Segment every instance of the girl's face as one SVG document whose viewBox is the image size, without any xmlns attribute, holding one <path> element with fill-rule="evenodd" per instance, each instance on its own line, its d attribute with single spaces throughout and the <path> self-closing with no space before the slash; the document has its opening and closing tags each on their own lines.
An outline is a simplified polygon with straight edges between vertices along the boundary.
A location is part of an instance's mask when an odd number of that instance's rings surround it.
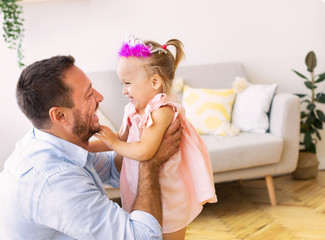
<svg viewBox="0 0 325 240">
<path fill-rule="evenodd" d="M 143 65 L 143 60 L 138 59 L 134 57 L 130 57 L 126 58 L 121 56 L 117 69 L 117 73 L 120 80 L 123 86 L 122 93 L 134 104 L 136 109 L 139 114 L 142 114 L 149 101 L 157 94 L 161 92 L 160 89 L 161 88 L 157 89 L 155 81 L 153 76 L 150 76 Z"/>
</svg>

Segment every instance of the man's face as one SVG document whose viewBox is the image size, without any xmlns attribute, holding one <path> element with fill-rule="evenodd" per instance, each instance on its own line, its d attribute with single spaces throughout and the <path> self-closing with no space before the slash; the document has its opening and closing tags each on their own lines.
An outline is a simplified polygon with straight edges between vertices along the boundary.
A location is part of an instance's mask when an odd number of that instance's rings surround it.
<svg viewBox="0 0 325 240">
<path fill-rule="evenodd" d="M 72 90 L 72 98 L 74 103 L 74 107 L 72 109 L 72 115 L 71 115 L 73 122 L 72 132 L 78 140 L 76 141 L 80 141 L 84 144 L 87 144 L 89 139 L 92 135 L 100 130 L 100 126 L 98 117 L 96 114 L 99 104 L 103 100 L 103 96 L 93 88 L 91 82 L 85 74 L 78 67 L 74 66 L 66 72 L 64 81 L 68 84 Z"/>
</svg>

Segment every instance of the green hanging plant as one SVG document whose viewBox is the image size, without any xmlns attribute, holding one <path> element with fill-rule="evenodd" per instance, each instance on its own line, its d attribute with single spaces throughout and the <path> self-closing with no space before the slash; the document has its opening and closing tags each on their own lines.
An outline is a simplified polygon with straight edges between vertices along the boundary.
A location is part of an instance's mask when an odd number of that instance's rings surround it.
<svg viewBox="0 0 325 240">
<path fill-rule="evenodd" d="M 24 57 L 22 51 L 22 40 L 24 36 L 24 26 L 23 24 L 24 20 L 22 17 L 22 7 L 16 3 L 21 0 L 0 0 L 0 17 L 2 14 L 3 22 L 3 29 L 4 33 L 3 36 L 5 41 L 10 49 L 17 50 L 17 55 L 19 68 L 24 66 L 24 64 L 22 61 Z"/>
<path fill-rule="evenodd" d="M 317 108 L 317 104 L 325 104 L 325 96 L 324 89 L 316 91 L 318 84 L 325 80 L 325 72 L 320 74 L 315 74 L 314 69 L 317 64 L 316 56 L 314 52 L 310 51 L 307 55 L 305 59 L 305 63 L 307 67 L 307 70 L 310 74 L 310 78 L 308 78 L 302 74 L 294 70 L 293 71 L 300 77 L 305 81 L 304 83 L 308 90 L 310 90 L 310 94 L 295 94 L 301 98 L 301 104 L 307 104 L 305 109 L 301 111 L 300 133 L 303 135 L 303 141 L 299 144 L 304 147 L 301 151 L 316 153 L 316 145 L 318 140 L 321 140 L 321 136 L 319 130 L 323 129 L 323 124 L 325 121 L 325 115 L 321 109 Z"/>
</svg>

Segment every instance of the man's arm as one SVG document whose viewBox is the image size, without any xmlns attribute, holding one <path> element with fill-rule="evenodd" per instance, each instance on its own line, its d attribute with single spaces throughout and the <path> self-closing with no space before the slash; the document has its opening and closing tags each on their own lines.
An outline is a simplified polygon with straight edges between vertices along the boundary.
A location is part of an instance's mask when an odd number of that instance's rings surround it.
<svg viewBox="0 0 325 240">
<path fill-rule="evenodd" d="M 139 162 L 139 178 L 137 196 L 132 210 L 139 210 L 147 212 L 154 216 L 161 225 L 162 221 L 162 217 L 161 194 L 159 180 L 159 172 L 160 166 L 164 163 L 174 154 L 179 150 L 179 141 L 182 135 L 182 130 L 180 126 L 180 119 L 178 118 L 174 123 L 170 125 L 165 134 L 161 144 L 156 153 L 149 161 Z"/>
<path fill-rule="evenodd" d="M 123 161 L 123 156 L 120 155 L 116 153 L 114 160 L 116 169 L 119 171 L 117 172 L 121 172 L 122 165 Z"/>
<path fill-rule="evenodd" d="M 140 211 L 133 211 L 130 215 L 105 196 L 94 182 L 96 182 L 96 178 L 91 177 L 92 170 L 90 164 L 87 172 L 79 167 L 71 168 L 70 164 L 66 164 L 62 166 L 56 171 L 45 181 L 44 186 L 39 194 L 35 216 L 39 224 L 56 230 L 67 235 L 77 239 L 160 239 L 161 230 L 158 221 L 161 225 L 162 220 L 161 199 L 159 183 L 159 167 L 171 156 L 178 151 L 178 147 L 177 140 L 182 136 L 182 131 L 178 128 L 180 124 L 178 119 L 167 131 L 160 147 L 154 157 L 146 162 L 140 163 L 139 192 L 133 210 L 142 210 Z M 100 153 L 94 157 L 107 157 L 108 152 L 104 154 Z M 111 154 L 112 160 L 115 156 Z M 115 176 L 117 181 L 119 176 Z"/>
</svg>

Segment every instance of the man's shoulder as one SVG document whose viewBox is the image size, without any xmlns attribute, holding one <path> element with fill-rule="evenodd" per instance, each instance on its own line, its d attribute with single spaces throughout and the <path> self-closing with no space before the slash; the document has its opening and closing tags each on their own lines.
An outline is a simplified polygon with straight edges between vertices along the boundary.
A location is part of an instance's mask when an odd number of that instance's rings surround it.
<svg viewBox="0 0 325 240">
<path fill-rule="evenodd" d="M 71 171 L 78 171 L 82 169 L 82 167 L 78 165 L 77 165 L 69 159 L 64 155 L 60 155 L 55 153 L 56 152 L 50 152 L 46 153 L 40 153 L 41 157 L 34 166 L 35 170 L 44 177 L 46 178 L 50 178 L 51 176 Z"/>
<path fill-rule="evenodd" d="M 7 161 L 8 162 L 7 167 L 15 171 L 17 175 L 23 175 L 27 173 L 32 170 L 41 176 L 47 178 L 54 174 L 75 169 L 83 167 L 75 164 L 73 160 L 66 153 L 66 152 L 52 144 L 51 142 L 39 141 L 37 139 L 29 138 L 25 138 L 17 144 L 14 151 Z"/>
</svg>

